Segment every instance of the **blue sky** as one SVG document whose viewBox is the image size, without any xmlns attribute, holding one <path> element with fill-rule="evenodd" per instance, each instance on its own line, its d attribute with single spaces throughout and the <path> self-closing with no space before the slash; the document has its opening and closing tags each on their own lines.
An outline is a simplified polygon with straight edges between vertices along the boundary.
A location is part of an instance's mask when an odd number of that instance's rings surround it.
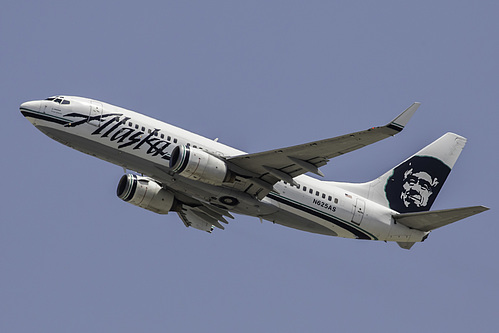
<svg viewBox="0 0 499 333">
<path fill-rule="evenodd" d="M 0 228 L 0 332 L 256 332 L 329 332 L 334 329 L 344 332 L 374 332 L 467 331 L 494 332 L 498 324 L 499 297 L 496 237 L 499 231 L 496 215 L 498 116 L 498 3 L 491 1 L 379 1 L 375 2 L 305 1 L 88 1 L 6 1 L 0 13 L 0 94 L 6 118 L 0 125 L 3 150 Z M 385 124 L 416 100 L 423 103 L 415 116 L 400 135 L 335 159 L 323 169 L 327 180 L 359 182 L 373 179 L 449 130 L 467 137 L 469 142 L 432 208 L 441 209 L 483 204 L 492 210 L 433 232 L 427 241 L 406 252 L 394 244 L 349 240 L 305 233 L 240 215 L 223 231 L 217 230 L 212 235 L 184 227 L 176 215 L 161 216 L 120 201 L 114 194 L 123 169 L 72 150 L 44 136 L 22 117 L 18 108 L 22 102 L 58 94 L 91 97 L 131 109 L 252 153 L 334 136 Z"/>
</svg>

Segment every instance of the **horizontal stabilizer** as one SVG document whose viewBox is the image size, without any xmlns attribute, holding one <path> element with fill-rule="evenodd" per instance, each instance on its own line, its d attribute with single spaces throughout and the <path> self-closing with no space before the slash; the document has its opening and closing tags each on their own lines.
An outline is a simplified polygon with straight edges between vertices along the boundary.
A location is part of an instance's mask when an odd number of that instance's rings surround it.
<svg viewBox="0 0 499 333">
<path fill-rule="evenodd" d="M 474 206 L 472 207 L 468 207 L 433 211 L 421 212 L 398 214 L 393 216 L 396 222 L 404 225 L 410 228 L 425 231 L 430 231 L 471 216 L 490 209 L 483 206 Z"/>
</svg>

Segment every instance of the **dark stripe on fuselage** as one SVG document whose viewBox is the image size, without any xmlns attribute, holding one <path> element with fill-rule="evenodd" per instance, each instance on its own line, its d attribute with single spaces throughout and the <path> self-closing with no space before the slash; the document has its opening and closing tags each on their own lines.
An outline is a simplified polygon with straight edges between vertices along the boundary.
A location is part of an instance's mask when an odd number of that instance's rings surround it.
<svg viewBox="0 0 499 333">
<path fill-rule="evenodd" d="M 285 204 L 294 208 L 315 216 L 328 221 L 348 231 L 356 236 L 360 239 L 364 239 L 371 240 L 372 238 L 368 235 L 361 231 L 339 220 L 328 215 L 312 209 L 308 207 L 300 205 L 290 200 L 287 200 L 286 198 L 269 193 L 267 196 L 272 199 L 281 203 Z"/>
<path fill-rule="evenodd" d="M 63 125 L 68 124 L 70 121 L 61 118 L 57 118 L 41 113 L 26 109 L 22 108 L 20 110 L 23 115 L 23 116 L 28 117 L 39 119 Z"/>
</svg>

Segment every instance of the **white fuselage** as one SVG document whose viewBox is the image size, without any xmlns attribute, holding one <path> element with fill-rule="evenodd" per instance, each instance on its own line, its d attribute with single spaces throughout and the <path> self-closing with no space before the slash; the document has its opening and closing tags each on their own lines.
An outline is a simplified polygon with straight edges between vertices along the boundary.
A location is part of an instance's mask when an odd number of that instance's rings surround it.
<svg viewBox="0 0 499 333">
<path fill-rule="evenodd" d="M 239 150 L 141 114 L 102 102 L 80 97 L 63 97 L 64 104 L 53 100 L 46 100 L 23 103 L 20 110 L 30 122 L 48 136 L 70 147 L 128 169 L 146 175 L 159 181 L 164 187 L 169 188 L 185 202 L 191 198 L 205 202 L 220 204 L 219 199 L 226 196 L 236 197 L 241 204 L 229 209 L 233 212 L 257 217 L 300 230 L 341 237 L 402 242 L 417 242 L 422 241 L 426 233 L 395 223 L 392 217 L 396 212 L 341 187 L 340 183 L 321 181 L 304 175 L 293 178 L 298 186 L 281 181 L 274 186 L 277 192 L 272 192 L 262 200 L 229 187 L 212 185 L 185 178 L 171 172 L 169 165 L 170 155 L 176 146 L 183 145 L 201 149 L 222 159 L 244 154 Z"/>
</svg>

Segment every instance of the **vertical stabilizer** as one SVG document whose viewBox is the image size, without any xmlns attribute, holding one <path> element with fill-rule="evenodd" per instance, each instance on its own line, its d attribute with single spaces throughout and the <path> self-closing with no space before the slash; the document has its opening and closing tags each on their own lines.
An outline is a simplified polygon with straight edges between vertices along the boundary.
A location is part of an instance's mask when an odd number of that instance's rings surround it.
<svg viewBox="0 0 499 333">
<path fill-rule="evenodd" d="M 338 186 L 343 187 L 400 213 L 409 213 L 429 210 L 463 149 L 467 140 L 463 137 L 453 133 L 447 133 L 397 166 L 371 182 L 360 184 L 338 184 Z"/>
<path fill-rule="evenodd" d="M 398 212 L 403 213 L 426 211 L 430 210 L 433 203 L 464 147 L 466 142 L 464 137 L 451 133 L 447 133 L 441 137 L 371 183 L 369 193 L 373 200 L 385 205 Z"/>
</svg>

